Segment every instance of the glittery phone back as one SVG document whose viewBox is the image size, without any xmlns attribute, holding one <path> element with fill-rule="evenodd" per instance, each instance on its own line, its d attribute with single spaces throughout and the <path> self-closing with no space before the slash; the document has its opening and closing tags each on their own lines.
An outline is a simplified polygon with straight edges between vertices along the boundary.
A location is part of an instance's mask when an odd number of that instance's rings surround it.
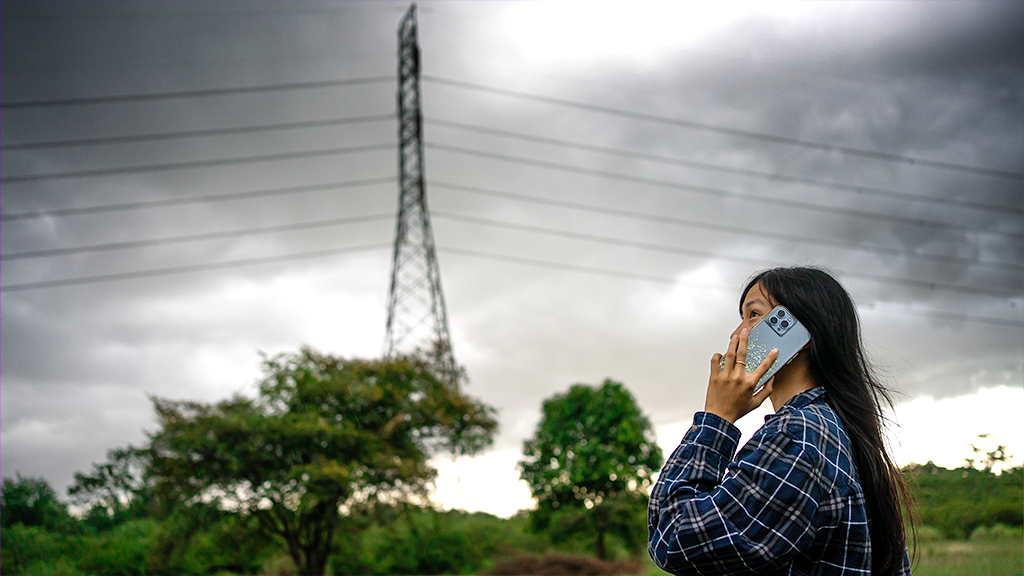
<svg viewBox="0 0 1024 576">
<path fill-rule="evenodd" d="M 759 381 L 758 386 L 761 386 L 796 355 L 810 340 L 810 336 L 806 329 L 795 319 L 785 307 L 779 305 L 767 316 L 762 319 L 749 333 L 747 350 L 746 367 L 748 372 L 753 372 L 768 355 L 772 349 L 778 348 L 779 354 L 776 360 L 768 371 Z"/>
<path fill-rule="evenodd" d="M 773 349 L 779 349 L 779 355 L 769 370 L 759 379 L 757 390 L 797 354 L 810 340 L 810 336 L 806 329 L 792 315 L 784 306 L 777 306 L 751 329 L 748 336 L 746 367 L 748 373 L 753 373 Z M 720 362 L 720 367 L 724 365 L 724 357 Z"/>
</svg>

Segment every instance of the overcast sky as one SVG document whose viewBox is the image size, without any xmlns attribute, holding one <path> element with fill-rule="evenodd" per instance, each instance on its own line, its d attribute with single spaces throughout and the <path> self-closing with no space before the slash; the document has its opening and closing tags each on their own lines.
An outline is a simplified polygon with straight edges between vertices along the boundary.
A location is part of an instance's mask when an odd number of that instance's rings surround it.
<svg viewBox="0 0 1024 576">
<path fill-rule="evenodd" d="M 744 279 L 769 265 L 812 264 L 827 267 L 847 286 L 859 305 L 868 352 L 890 383 L 904 394 L 893 436 L 903 460 L 957 465 L 978 433 L 994 433 L 1019 463 L 1024 453 L 1022 363 L 1022 2 L 708 3 L 422 3 L 418 6 L 427 189 L 456 358 L 469 372 L 468 392 L 499 409 L 501 432 L 487 456 L 444 468 L 439 497 L 449 504 L 509 513 L 527 501 L 512 467 L 545 399 L 575 383 L 615 379 L 628 385 L 670 451 L 703 401 L 710 356 L 727 344 Z M 2 70 L 2 296 L 0 300 L 0 465 L 3 475 L 43 475 L 62 494 L 76 470 L 86 471 L 114 447 L 142 443 L 155 424 L 149 396 L 212 401 L 255 390 L 262 354 L 296 351 L 302 344 L 345 357 L 378 357 L 382 352 L 397 198 L 396 31 L 407 2 L 23 2 L 3 1 Z M 521 494 L 515 504 L 495 508 L 471 495 L 483 478 Z M 247 234 L 159 243 L 150 240 L 239 231 Z M 756 428 L 764 410 L 741 421 L 747 433 Z M 110 99 L 186 91 L 183 97 Z M 265 89 L 210 94 L 203 91 L 246 87 Z M 142 241 L 137 247 L 95 247 Z"/>
</svg>

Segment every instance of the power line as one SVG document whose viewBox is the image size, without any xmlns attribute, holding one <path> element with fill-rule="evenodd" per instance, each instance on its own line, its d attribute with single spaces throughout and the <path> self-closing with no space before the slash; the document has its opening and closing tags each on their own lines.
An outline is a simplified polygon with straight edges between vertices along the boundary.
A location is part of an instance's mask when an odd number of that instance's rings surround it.
<svg viewBox="0 0 1024 576">
<path fill-rule="evenodd" d="M 459 248 L 439 246 L 438 250 L 443 252 L 502 262 L 508 262 L 571 272 L 576 272 L 622 279 L 639 280 L 672 285 L 681 285 L 701 289 L 735 292 L 735 287 L 698 285 L 681 282 L 676 278 L 627 272 L 600 268 L 567 264 L 478 251 Z M 933 318 L 940 318 L 965 322 L 972 322 L 1020 328 L 1022 321 L 930 310 L 923 311 L 905 308 L 899 311 L 906 314 Z"/>
<path fill-rule="evenodd" d="M 78 178 L 124 174 L 232 165 L 305 158 L 331 156 L 363 152 L 394 149 L 395 144 L 377 144 L 372 145 L 298 152 L 248 156 L 233 158 L 158 164 L 103 169 L 59 172 L 43 174 L 27 175 L 0 178 L 0 182 L 7 184 L 56 179 Z"/>
<path fill-rule="evenodd" d="M 655 155 L 515 132 L 440 119 L 426 119 L 430 123 L 462 130 L 505 137 L 669 164 L 753 177 L 771 181 L 790 182 L 871 195 L 907 200 L 1005 212 L 1024 213 L 1022 209 L 960 199 L 943 198 L 837 182 L 833 182 L 765 172 L 676 158 Z M 369 123 L 395 119 L 393 113 L 367 116 L 245 126 L 241 127 L 148 134 L 45 141 L 0 145 L 0 150 L 8 151 L 132 143 L 289 130 L 335 126 L 359 123 Z"/>
<path fill-rule="evenodd" d="M 718 197 L 728 197 L 778 206 L 787 206 L 802 209 L 877 220 L 886 220 L 912 226 L 925 226 L 970 232 L 980 232 L 1020 239 L 1023 234 L 998 231 L 978 230 L 964 225 L 844 208 L 825 206 L 806 202 L 776 198 L 767 198 L 757 195 L 627 175 L 545 161 L 488 152 L 435 143 L 425 143 L 426 147 L 469 155 L 575 173 L 595 176 L 629 182 L 682 190 Z"/>
<path fill-rule="evenodd" d="M 185 273 L 235 268 L 256 265 L 308 259 L 390 248 L 390 242 L 359 246 L 306 252 L 269 257 L 237 260 L 223 262 L 163 268 L 115 274 L 111 274 L 0 286 L 0 292 L 8 292 L 99 283 L 122 280 L 175 275 Z"/>
<path fill-rule="evenodd" d="M 734 226 L 715 224 L 699 220 L 692 220 L 648 214 L 613 208 L 601 207 L 589 204 L 550 199 L 522 194 L 490 190 L 482 188 L 431 180 L 431 186 L 498 198 L 596 213 L 647 221 L 723 232 L 757 238 L 771 238 L 782 241 L 829 246 L 872 253 L 927 260 L 947 264 L 968 265 L 993 268 L 1018 272 L 1024 267 L 1020 262 L 986 262 L 973 259 L 933 254 L 925 254 L 880 246 L 854 244 L 822 238 L 816 238 L 787 234 L 770 230 L 764 231 Z"/>
<path fill-rule="evenodd" d="M 355 217 L 303 222 L 283 225 L 199 234 L 187 235 L 85 246 L 4 254 L 0 255 L 0 261 L 46 257 L 144 247 L 247 236 L 298 230 L 305 230 L 389 219 L 393 219 L 395 214 L 389 213 Z"/>
<path fill-rule="evenodd" d="M 890 153 L 822 143 L 775 135 L 742 130 L 615 108 L 511 90 L 429 75 L 423 75 L 424 80 L 440 84 L 569 107 L 616 116 L 653 122 L 741 137 L 773 143 L 789 145 L 893 162 L 981 174 L 1017 180 L 1024 180 L 1024 173 L 931 160 Z"/>
<path fill-rule="evenodd" d="M 122 273 L 0 286 L 0 292 L 9 292 L 92 284 L 123 280 L 175 275 L 179 274 L 235 268 L 256 265 L 299 260 L 391 248 L 390 242 L 369 245 L 305 252 L 271 257 L 236 260 L 223 262 L 163 268 Z M 505 262 L 510 262 L 561 270 L 586 273 L 622 279 L 633 279 L 673 285 L 681 284 L 677 279 L 666 277 L 560 263 L 447 247 L 437 247 L 440 251 Z M 1022 323 L 1010 320 L 937 311 L 925 311 L 903 310 L 907 313 L 935 318 L 1018 327 Z M 696 288 L 732 291 L 734 287 L 714 287 L 685 284 Z"/>
<path fill-rule="evenodd" d="M 541 234 L 646 250 L 685 255 L 700 258 L 711 258 L 731 261 L 756 266 L 762 265 L 764 260 L 671 246 L 661 245 L 566 231 L 499 221 L 444 212 L 432 211 L 432 216 L 482 225 Z M 1004 290 L 997 290 L 894 277 L 858 272 L 845 272 L 848 276 L 861 278 L 886 283 L 897 284 L 933 290 L 940 290 L 972 294 L 980 294 L 1004 297 L 1015 295 Z"/>
<path fill-rule="evenodd" d="M 229 193 L 122 203 L 88 207 L 56 209 L 0 215 L 0 222 L 78 215 L 163 207 L 211 202 L 230 201 L 253 198 L 277 196 L 354 187 L 368 186 L 396 182 L 396 176 L 343 182 L 335 182 L 320 184 Z"/>
<path fill-rule="evenodd" d="M 295 223 L 275 226 L 124 242 L 7 254 L 0 255 L 0 260 L 24 259 L 133 248 L 252 235 L 295 230 L 301 230 L 389 219 L 394 218 L 393 214 L 377 214 L 365 216 Z M 686 255 L 694 257 L 723 259 L 756 266 L 761 260 L 671 246 L 660 245 L 512 223 L 444 212 L 433 211 L 432 216 L 477 224 L 628 247 Z M 985 293 L 1005 296 L 1004 292 L 868 274 L 851 272 L 847 275 L 886 282 L 936 289 L 942 289 L 972 293 Z"/>
<path fill-rule="evenodd" d="M 392 75 L 358 78 L 287 83 L 241 87 L 174 91 L 151 93 L 101 96 L 44 100 L 31 100 L 0 103 L 0 109 L 51 108 L 55 107 L 149 101 L 245 94 L 348 86 L 388 82 L 392 83 L 396 80 Z"/>
<path fill-rule="evenodd" d="M 1003 212 L 1024 213 L 1024 209 L 958 199 L 944 198 L 835 182 L 770 173 L 683 159 L 666 157 L 551 138 L 439 119 L 427 118 L 428 123 L 469 131 L 607 154 L 725 173 L 754 177 L 771 181 L 790 182 L 871 195 L 914 201 L 958 206 Z"/>
<path fill-rule="evenodd" d="M 357 117 L 343 118 L 247 126 L 240 127 L 135 135 L 30 142 L 5 145 L 0 145 L 0 150 L 12 151 L 17 150 L 42 149 L 83 146 L 131 143 L 216 136 L 276 131 L 334 126 L 359 123 L 368 123 L 387 120 L 394 120 L 394 114 L 385 114 Z"/>
</svg>

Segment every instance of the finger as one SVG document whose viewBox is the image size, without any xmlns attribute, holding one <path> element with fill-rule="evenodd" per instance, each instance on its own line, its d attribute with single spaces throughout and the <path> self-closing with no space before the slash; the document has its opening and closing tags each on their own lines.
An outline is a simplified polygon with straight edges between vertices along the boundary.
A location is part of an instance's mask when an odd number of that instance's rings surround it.
<svg viewBox="0 0 1024 576">
<path fill-rule="evenodd" d="M 748 331 L 745 327 L 740 332 L 737 342 L 736 363 L 746 366 L 747 348 L 748 340 L 749 336 Z"/>
<path fill-rule="evenodd" d="M 711 360 L 711 373 L 712 375 L 723 370 L 721 362 L 723 355 L 715 352 Z"/>
<path fill-rule="evenodd" d="M 760 406 L 763 402 L 772 392 L 773 388 L 774 376 L 773 377 L 768 379 L 768 380 L 761 389 L 753 397 L 753 401 L 755 406 Z"/>
<path fill-rule="evenodd" d="M 733 335 L 730 340 L 725 357 L 725 369 L 727 370 L 733 367 L 736 359 L 737 348 L 738 344 L 738 336 Z"/>
<path fill-rule="evenodd" d="M 767 373 L 777 358 L 779 353 L 778 349 L 773 349 L 753 372 L 753 373 L 758 381 L 763 375 Z"/>
</svg>

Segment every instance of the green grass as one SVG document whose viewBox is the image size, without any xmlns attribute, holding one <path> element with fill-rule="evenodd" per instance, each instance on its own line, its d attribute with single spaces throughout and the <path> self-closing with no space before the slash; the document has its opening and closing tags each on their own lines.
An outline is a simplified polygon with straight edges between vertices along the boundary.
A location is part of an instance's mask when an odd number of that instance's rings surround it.
<svg viewBox="0 0 1024 576">
<path fill-rule="evenodd" d="M 1021 527 L 1010 528 L 998 527 L 994 529 L 978 528 L 969 540 L 928 539 L 926 533 L 918 544 L 917 562 L 913 569 L 914 576 L 969 576 L 973 575 L 1002 576 L 1006 575 L 1013 576 L 1024 574 L 1024 534 Z"/>
<path fill-rule="evenodd" d="M 917 563 L 913 566 L 912 573 L 917 576 L 1019 576 L 1024 573 L 1024 538 L 1021 527 L 999 530 L 994 533 L 979 529 L 970 540 L 922 539 L 918 545 Z M 650 558 L 645 555 L 642 576 L 665 576 L 667 573 L 658 568 Z M 930 534 L 924 534 L 926 539 Z"/>
</svg>

